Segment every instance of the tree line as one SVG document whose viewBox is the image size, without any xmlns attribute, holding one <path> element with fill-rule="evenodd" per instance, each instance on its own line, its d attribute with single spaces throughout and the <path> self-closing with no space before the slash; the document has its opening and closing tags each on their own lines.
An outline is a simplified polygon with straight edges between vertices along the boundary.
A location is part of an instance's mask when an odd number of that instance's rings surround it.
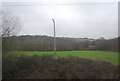
<svg viewBox="0 0 120 81">
<path fill-rule="evenodd" d="M 54 49 L 53 50 L 54 44 L 54 38 L 49 36 L 39 35 L 34 36 L 30 35 L 26 35 L 22 36 L 15 36 L 7 37 L 3 37 L 3 50 L 12 50 L 27 51 L 53 51 Z M 57 37 L 56 39 L 56 43 L 57 51 L 76 51 L 87 50 L 87 48 L 91 45 L 92 45 L 91 39 L 92 40 L 94 41 L 94 46 L 96 46 L 96 49 L 100 51 L 118 51 L 118 38 L 110 39 L 98 39 L 94 40 L 96 39 L 82 38 L 73 38 L 61 37 Z"/>
</svg>

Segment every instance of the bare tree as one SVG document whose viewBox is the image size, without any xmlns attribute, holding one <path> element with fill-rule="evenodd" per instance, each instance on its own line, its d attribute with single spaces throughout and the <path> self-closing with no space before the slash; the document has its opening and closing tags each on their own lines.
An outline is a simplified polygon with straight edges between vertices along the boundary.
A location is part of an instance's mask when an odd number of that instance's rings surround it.
<svg viewBox="0 0 120 81">
<path fill-rule="evenodd" d="M 8 37 L 14 35 L 15 35 L 19 32 L 21 27 L 22 27 L 22 25 L 18 17 L 14 16 L 9 12 L 4 12 L 3 10 L 0 14 L 0 15 L 2 19 L 2 23 L 0 23 L 0 31 L 2 31 L 1 35 L 3 36 L 1 37 Z"/>
</svg>

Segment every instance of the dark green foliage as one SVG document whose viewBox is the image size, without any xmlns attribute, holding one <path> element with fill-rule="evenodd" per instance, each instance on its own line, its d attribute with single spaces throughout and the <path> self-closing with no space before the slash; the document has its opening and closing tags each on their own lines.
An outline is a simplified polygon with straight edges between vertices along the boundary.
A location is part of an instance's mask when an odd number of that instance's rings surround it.
<svg viewBox="0 0 120 81">
<path fill-rule="evenodd" d="M 118 70 L 117 66 L 115 66 L 107 62 L 101 62 L 90 60 L 85 59 L 81 58 L 74 57 L 64 58 L 56 58 L 53 56 L 48 55 L 44 56 L 23 56 L 17 57 L 9 55 L 5 55 L 7 56 L 3 56 L 3 79 L 22 79 L 113 79 L 113 78 L 117 79 L 117 74 Z"/>
</svg>

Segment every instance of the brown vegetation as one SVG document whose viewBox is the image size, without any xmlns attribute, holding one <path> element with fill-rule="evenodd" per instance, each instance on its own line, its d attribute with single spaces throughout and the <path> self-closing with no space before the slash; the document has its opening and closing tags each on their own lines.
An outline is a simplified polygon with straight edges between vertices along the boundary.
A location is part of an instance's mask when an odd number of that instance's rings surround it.
<svg viewBox="0 0 120 81">
<path fill-rule="evenodd" d="M 4 37 L 3 40 L 3 50 L 12 50 L 27 51 L 53 51 L 53 37 L 45 36 L 32 36 L 26 35 L 28 36 L 20 36 Z M 90 40 L 92 39 L 78 38 L 67 38 L 59 37 L 56 39 L 57 51 L 68 51 L 83 50 L 87 50 L 87 48 L 91 45 L 91 41 Z M 112 51 L 117 52 L 118 50 L 118 39 L 116 38 L 112 39 L 106 39 L 108 40 L 104 39 L 105 40 L 101 39 L 103 40 L 99 39 L 95 40 L 94 45 L 95 47 L 96 45 L 96 50 L 101 51 Z"/>
</svg>

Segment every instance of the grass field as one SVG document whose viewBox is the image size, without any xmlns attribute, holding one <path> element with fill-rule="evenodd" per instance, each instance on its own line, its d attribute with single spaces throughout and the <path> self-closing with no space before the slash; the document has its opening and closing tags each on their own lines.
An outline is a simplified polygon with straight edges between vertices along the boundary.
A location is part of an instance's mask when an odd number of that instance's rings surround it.
<svg viewBox="0 0 120 81">
<path fill-rule="evenodd" d="M 114 52 L 99 51 L 57 51 L 56 56 L 59 57 L 65 57 L 65 58 L 69 56 L 74 56 L 82 58 L 92 59 L 93 60 L 104 61 L 109 62 L 115 65 L 118 65 L 118 53 Z M 17 55 L 19 56 L 20 55 L 55 55 L 54 52 L 50 51 L 52 52 L 47 51 L 49 52 L 39 51 L 13 51 L 9 53 Z"/>
</svg>

